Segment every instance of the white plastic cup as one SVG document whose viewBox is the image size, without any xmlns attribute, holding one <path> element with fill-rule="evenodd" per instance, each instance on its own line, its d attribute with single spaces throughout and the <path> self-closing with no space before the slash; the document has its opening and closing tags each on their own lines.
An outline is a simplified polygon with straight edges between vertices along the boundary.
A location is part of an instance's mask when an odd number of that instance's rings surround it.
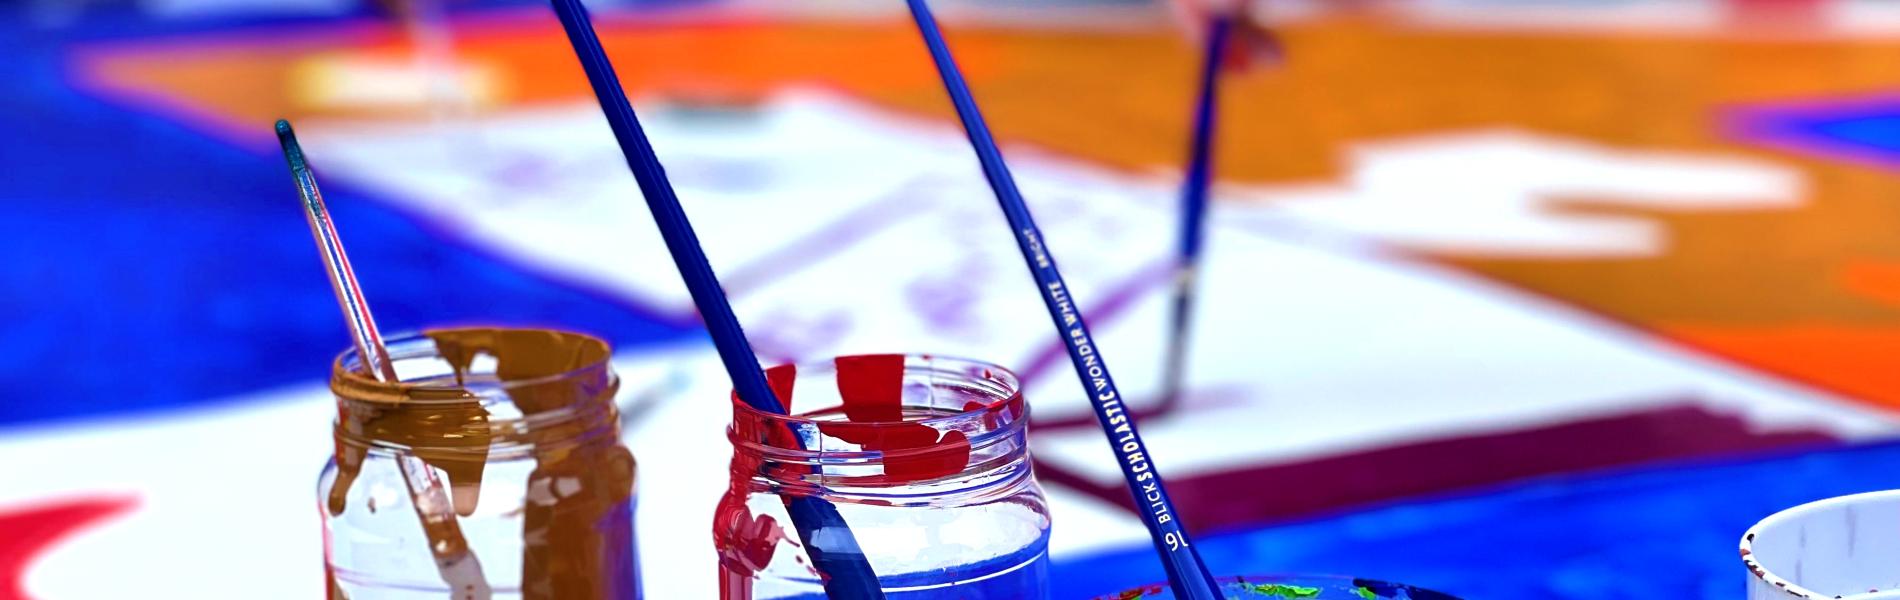
<svg viewBox="0 0 1900 600">
<path fill-rule="evenodd" d="M 1747 596 L 1748 600 L 1831 599 L 1861 600 L 1900 599 L 1900 490 L 1837 497 L 1800 505 L 1771 515 L 1748 530 L 1740 542 L 1740 555 L 1750 573 Z"/>
</svg>

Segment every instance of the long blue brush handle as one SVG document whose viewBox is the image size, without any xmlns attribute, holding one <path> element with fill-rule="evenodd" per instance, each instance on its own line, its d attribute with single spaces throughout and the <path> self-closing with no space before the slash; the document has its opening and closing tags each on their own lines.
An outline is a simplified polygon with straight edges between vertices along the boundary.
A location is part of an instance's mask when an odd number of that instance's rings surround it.
<svg viewBox="0 0 1900 600">
<path fill-rule="evenodd" d="M 1178 402 L 1185 384 L 1187 341 L 1196 288 L 1211 184 L 1215 125 L 1218 105 L 1218 86 L 1223 55 L 1233 18 L 1227 13 L 1218 11 L 1212 18 L 1203 50 L 1203 61 L 1194 116 L 1190 156 L 1181 201 L 1180 235 L 1174 281 L 1174 295 L 1171 308 L 1170 332 L 1163 378 L 1163 407 L 1171 406 Z"/>
<path fill-rule="evenodd" d="M 1215 124 L 1217 115 L 1219 74 L 1223 51 L 1232 23 L 1232 16 L 1221 14 L 1212 18 L 1204 50 L 1204 61 L 1200 75 L 1199 92 L 1193 126 L 1191 153 L 1182 199 L 1183 217 L 1179 253 L 1190 265 L 1201 252 L 1205 217 L 1211 183 Z"/>
<path fill-rule="evenodd" d="M 1027 263 L 1069 353 L 1081 383 L 1093 399 L 1092 405 L 1135 497 L 1138 512 L 1151 535 L 1176 596 L 1184 599 L 1217 600 L 1224 596 L 1202 562 L 1168 496 L 1101 357 L 1023 199 L 924 0 L 906 0 L 1004 214 L 1015 233 Z"/>
<path fill-rule="evenodd" d="M 737 319 L 714 274 L 691 225 L 602 48 L 585 10 L 577 0 L 553 0 L 553 6 L 596 94 L 599 103 L 631 169 L 667 247 L 702 318 L 741 400 L 761 411 L 780 415 L 787 412 L 772 392 Z"/>
<path fill-rule="evenodd" d="M 551 1 L 669 250 L 713 340 L 740 399 L 759 411 L 783 415 L 787 411 L 772 391 L 730 305 L 713 272 L 694 231 L 647 138 L 584 9 L 578 0 Z M 826 575 L 825 589 L 832 600 L 869 600 L 885 598 L 874 574 L 851 532 L 834 505 L 820 498 L 798 497 L 789 501 L 788 510 L 814 564 Z"/>
</svg>

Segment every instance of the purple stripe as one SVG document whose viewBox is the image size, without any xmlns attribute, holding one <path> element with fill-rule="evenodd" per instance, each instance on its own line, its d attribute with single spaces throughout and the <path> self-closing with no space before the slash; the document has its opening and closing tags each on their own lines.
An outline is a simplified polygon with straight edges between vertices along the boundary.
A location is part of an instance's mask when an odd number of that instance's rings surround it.
<svg viewBox="0 0 1900 600">
<path fill-rule="evenodd" d="M 1144 293 L 1160 288 L 1170 279 L 1174 262 L 1172 256 L 1151 263 L 1117 284 L 1103 298 L 1099 304 L 1088 307 L 1078 313 L 1086 316 L 1089 327 L 1097 327 L 1113 322 L 1120 316 Z M 1067 351 L 1060 338 L 1053 334 L 1047 338 L 1045 345 L 1034 353 L 1019 372 L 1019 377 L 1024 388 L 1049 369 L 1063 362 L 1067 357 Z"/>
<path fill-rule="evenodd" d="M 917 177 L 895 191 L 862 206 L 809 234 L 786 243 L 756 259 L 735 268 L 723 278 L 729 296 L 741 296 L 852 248 L 855 244 L 908 218 L 924 215 L 927 211 L 918 209 L 911 200 L 918 191 L 927 188 L 931 177 Z"/>
<path fill-rule="evenodd" d="M 1240 468 L 1219 473 L 1168 479 L 1168 487 L 1196 529 L 1222 528 L 1307 515 L 1326 510 L 1494 484 L 1531 477 L 1632 465 L 1651 461 L 1839 441 L 1834 437 L 1813 429 L 1756 434 L 1748 421 L 1735 416 L 1715 414 L 1693 404 L 1679 404 L 1664 408 L 1508 432 L 1399 445 L 1299 462 Z M 1034 467 L 1040 480 L 1074 488 L 1134 512 L 1131 497 L 1119 482 L 1100 484 L 1040 459 Z"/>
</svg>

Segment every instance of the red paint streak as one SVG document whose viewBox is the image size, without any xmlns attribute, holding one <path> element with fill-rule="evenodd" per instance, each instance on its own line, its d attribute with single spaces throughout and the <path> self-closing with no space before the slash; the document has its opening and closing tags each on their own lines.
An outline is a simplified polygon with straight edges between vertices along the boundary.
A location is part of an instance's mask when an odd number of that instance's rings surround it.
<svg viewBox="0 0 1900 600">
<path fill-rule="evenodd" d="M 849 421 L 856 423 L 889 423 L 902 421 L 902 391 L 905 357 L 901 355 L 889 354 L 839 357 L 835 359 L 837 387 L 842 401 L 842 407 Z"/>
<path fill-rule="evenodd" d="M 885 475 L 881 478 L 871 477 L 858 479 L 867 483 L 904 483 L 939 478 L 960 472 L 969 462 L 970 447 L 966 435 L 960 431 L 943 432 L 921 423 L 867 423 L 823 422 L 818 425 L 824 434 L 859 445 L 865 449 L 882 452 Z"/>
<path fill-rule="evenodd" d="M 787 414 L 796 414 L 793 410 L 793 395 L 796 376 L 796 366 L 788 364 L 772 368 L 766 371 L 769 386 L 777 397 Z"/>
<path fill-rule="evenodd" d="M 817 422 L 817 426 L 824 435 L 858 445 L 865 450 L 883 453 L 884 475 L 859 480 L 865 483 L 906 483 L 950 476 L 967 467 L 971 449 L 967 435 L 961 432 L 944 432 L 924 424 L 904 421 L 902 401 L 905 357 L 901 355 L 869 355 L 836 358 L 836 383 L 846 421 Z M 744 405 L 735 394 L 733 430 L 734 440 L 765 440 L 769 446 L 790 449 L 802 447 L 785 420 L 763 414 Z M 971 401 L 961 407 L 965 413 L 980 411 L 986 427 L 992 430 L 1022 417 L 1026 410 L 1021 394 L 987 403 Z M 767 369 L 767 379 L 786 404 L 794 395 L 795 369 L 789 365 Z M 732 474 L 737 482 L 750 479 L 761 465 L 755 452 L 735 452 Z M 782 464 L 778 469 L 793 468 Z"/>
<path fill-rule="evenodd" d="M 778 544 L 788 539 L 783 530 L 770 515 L 751 515 L 746 503 L 749 481 L 761 470 L 762 458 L 756 453 L 735 448 L 730 467 L 729 488 L 716 508 L 713 530 L 715 546 L 720 557 L 720 598 L 727 600 L 751 600 L 756 573 L 770 564 Z M 765 440 L 768 445 L 786 448 L 799 448 L 800 443 L 785 422 L 753 409 L 741 401 L 736 392 L 731 395 L 735 412 L 732 427 L 734 444 L 744 440 Z M 797 368 L 793 365 L 783 365 L 766 370 L 767 383 L 789 413 L 792 406 Z M 790 468 L 780 464 L 779 469 Z"/>
<path fill-rule="evenodd" d="M 728 493 L 717 507 L 713 531 L 715 545 L 720 555 L 721 585 L 721 598 L 727 600 L 749 600 L 752 596 L 752 583 L 757 572 L 770 564 L 778 543 L 787 539 L 784 531 L 770 515 L 752 515 L 746 507 L 743 494 Z"/>
<path fill-rule="evenodd" d="M 959 473 L 968 465 L 971 449 L 966 435 L 960 431 L 950 431 L 930 445 L 926 451 L 908 452 L 900 450 L 887 450 L 884 455 L 886 478 L 895 482 L 921 481 L 943 477 Z M 935 430 L 923 425 L 916 426 L 926 429 Z"/>
<path fill-rule="evenodd" d="M 835 360 L 837 385 L 847 422 L 822 422 L 819 427 L 825 434 L 883 454 L 884 475 L 880 482 L 902 483 L 939 478 L 957 473 L 967 466 L 970 452 L 967 436 L 959 431 L 943 432 L 922 423 L 904 422 L 902 399 L 905 356 L 890 354 L 840 357 Z"/>
<path fill-rule="evenodd" d="M 802 445 L 786 423 L 754 409 L 744 403 L 734 390 L 731 397 L 735 408 L 733 426 L 736 435 L 747 440 L 766 440 L 769 445 L 782 448 L 798 448 Z M 787 412 L 791 414 L 797 368 L 793 365 L 782 365 L 765 370 L 769 385 Z M 739 456 L 735 455 L 734 474 L 738 478 L 742 466 L 756 469 L 758 465 L 756 460 L 747 465 L 736 464 Z M 745 471 L 748 478 L 753 471 Z"/>
<path fill-rule="evenodd" d="M 1230 37 L 1222 49 L 1220 73 L 1243 74 L 1251 70 L 1277 65 L 1282 55 L 1282 45 L 1274 32 L 1249 18 L 1241 17 L 1233 22 Z"/>
<path fill-rule="evenodd" d="M 95 497 L 43 503 L 0 512 L 0 600 L 29 600 L 24 585 L 26 567 L 48 549 L 77 531 L 129 510 L 137 503 L 130 497 Z"/>
</svg>

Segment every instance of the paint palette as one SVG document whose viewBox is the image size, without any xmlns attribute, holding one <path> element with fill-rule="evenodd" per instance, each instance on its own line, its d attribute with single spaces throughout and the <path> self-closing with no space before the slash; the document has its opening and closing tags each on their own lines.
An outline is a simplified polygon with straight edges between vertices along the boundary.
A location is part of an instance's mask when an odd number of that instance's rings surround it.
<svg viewBox="0 0 1900 600">
<path fill-rule="evenodd" d="M 1244 576 L 1222 577 L 1221 592 L 1230 599 L 1298 598 L 1356 600 L 1459 600 L 1456 596 L 1406 585 L 1366 579 L 1338 576 L 1277 575 L 1273 576 Z M 1171 599 L 1176 597 L 1164 582 L 1099 597 L 1095 600 Z"/>
</svg>

